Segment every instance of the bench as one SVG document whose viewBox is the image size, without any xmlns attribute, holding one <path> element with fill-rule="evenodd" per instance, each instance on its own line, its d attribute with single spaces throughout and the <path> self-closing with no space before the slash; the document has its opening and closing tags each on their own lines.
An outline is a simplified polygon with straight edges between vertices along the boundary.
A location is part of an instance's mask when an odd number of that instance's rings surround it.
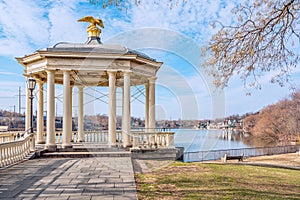
<svg viewBox="0 0 300 200">
<path fill-rule="evenodd" d="M 240 161 L 238 162 L 243 161 L 244 155 L 242 154 L 239 156 L 232 156 L 225 154 L 223 158 L 222 157 L 223 161 L 223 162 L 227 162 L 227 160 L 237 160 Z"/>
</svg>

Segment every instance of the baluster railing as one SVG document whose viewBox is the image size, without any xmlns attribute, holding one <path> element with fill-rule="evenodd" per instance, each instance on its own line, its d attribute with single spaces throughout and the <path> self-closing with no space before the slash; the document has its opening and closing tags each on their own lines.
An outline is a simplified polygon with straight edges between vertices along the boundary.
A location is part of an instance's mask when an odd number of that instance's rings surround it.
<svg viewBox="0 0 300 200">
<path fill-rule="evenodd" d="M 30 151 L 34 149 L 34 135 L 32 134 L 24 138 L 17 141 L 6 142 L 4 143 L 0 143 L 0 167 L 3 167 L 11 165 L 25 158 L 30 152 Z"/>
<path fill-rule="evenodd" d="M 132 144 L 134 149 L 138 148 L 145 149 L 165 148 L 174 148 L 174 132 L 147 132 L 133 131 L 132 134 Z"/>
<path fill-rule="evenodd" d="M 122 131 L 118 131 L 117 130 L 116 135 L 117 142 L 121 143 L 123 141 L 122 138 Z"/>
<path fill-rule="evenodd" d="M 132 144 L 133 148 L 149 149 L 164 148 L 175 148 L 174 145 L 174 132 L 168 132 L 166 129 L 162 129 L 162 131 L 152 130 L 152 131 L 143 129 L 145 130 L 143 131 L 132 130 L 131 133 L 130 137 Z M 108 143 L 108 131 L 85 131 L 84 136 L 84 141 L 89 143 Z M 122 131 L 118 130 L 116 133 L 116 138 L 117 142 L 121 143 L 123 141 L 122 136 Z M 56 135 L 56 142 L 59 143 L 61 142 L 62 134 L 61 132 L 57 132 Z M 72 136 L 72 140 L 73 142 L 77 142 L 78 137 L 78 133 L 77 132 L 73 132 Z"/>
<path fill-rule="evenodd" d="M 23 138 L 24 134 L 25 133 L 15 132 L 3 132 L 5 133 L 0 133 L 0 143 L 15 141 Z"/>
</svg>

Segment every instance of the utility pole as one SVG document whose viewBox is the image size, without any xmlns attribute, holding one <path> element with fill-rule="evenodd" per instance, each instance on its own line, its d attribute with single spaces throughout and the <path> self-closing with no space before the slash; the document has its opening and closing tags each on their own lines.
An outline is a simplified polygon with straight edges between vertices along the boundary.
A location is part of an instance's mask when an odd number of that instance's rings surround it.
<svg viewBox="0 0 300 200">
<path fill-rule="evenodd" d="M 19 85 L 19 96 L 18 94 L 19 100 L 19 116 L 21 116 L 21 88 Z"/>
<path fill-rule="evenodd" d="M 21 116 L 22 109 L 25 109 L 21 107 L 23 106 L 22 105 L 21 102 L 22 104 L 21 100 L 23 96 L 24 96 L 26 95 L 22 95 L 21 87 L 19 87 L 19 94 L 17 95 L 19 99 L 18 98 L 19 102 L 19 106 L 18 104 L 19 108 L 19 116 Z"/>
<path fill-rule="evenodd" d="M 13 116 L 15 116 L 15 108 L 16 106 L 14 104 L 13 106 L 9 106 L 9 107 L 13 107 Z"/>
</svg>

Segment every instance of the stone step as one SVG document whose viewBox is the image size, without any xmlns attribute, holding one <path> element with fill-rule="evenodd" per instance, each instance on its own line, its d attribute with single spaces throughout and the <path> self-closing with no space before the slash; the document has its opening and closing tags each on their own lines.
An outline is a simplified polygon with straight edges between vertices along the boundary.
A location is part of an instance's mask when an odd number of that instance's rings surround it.
<svg viewBox="0 0 300 200">
<path fill-rule="evenodd" d="M 104 148 L 92 147 L 74 147 L 70 149 L 65 149 L 59 148 L 58 147 L 57 152 L 125 152 L 125 150 L 124 149 L 114 148 L 108 148 L 102 147 Z"/>
<path fill-rule="evenodd" d="M 115 146 L 111 147 L 106 144 L 98 143 L 74 143 L 72 144 L 72 148 L 62 148 L 62 145 L 59 143 L 57 146 L 56 152 L 120 152 L 128 150 L 129 149 L 124 149 L 123 147 L 119 146 Z M 36 145 L 36 149 L 39 151 L 43 151 L 47 152 L 47 150 L 45 150 L 45 146 L 43 145 Z"/>
<path fill-rule="evenodd" d="M 74 158 L 93 157 L 131 157 L 131 152 L 121 151 L 107 151 L 105 152 L 46 152 L 41 154 L 40 157 L 43 158 L 62 158 L 60 157 L 67 158 Z"/>
<path fill-rule="evenodd" d="M 158 160 L 176 160 L 178 159 L 178 155 L 177 155 L 179 150 L 177 149 L 132 149 L 131 152 L 132 155 L 130 156 L 134 159 L 140 159 L 145 160 L 149 159 Z"/>
</svg>

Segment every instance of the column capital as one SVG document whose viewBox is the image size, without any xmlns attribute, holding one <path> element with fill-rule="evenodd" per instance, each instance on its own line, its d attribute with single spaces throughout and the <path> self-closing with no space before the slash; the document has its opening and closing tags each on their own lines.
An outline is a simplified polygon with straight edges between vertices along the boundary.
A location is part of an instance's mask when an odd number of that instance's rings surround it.
<svg viewBox="0 0 300 200">
<path fill-rule="evenodd" d="M 154 83 L 157 79 L 157 77 L 150 77 L 149 79 L 148 77 L 149 83 Z"/>
<path fill-rule="evenodd" d="M 56 70 L 52 69 L 45 69 L 46 73 L 49 74 L 55 74 Z"/>
<path fill-rule="evenodd" d="M 82 89 L 86 86 L 82 85 L 77 85 L 78 90 L 79 89 Z"/>
<path fill-rule="evenodd" d="M 119 71 L 117 70 L 107 70 L 107 73 L 113 75 L 117 75 L 115 74 Z"/>
<path fill-rule="evenodd" d="M 65 70 L 60 70 L 64 73 L 62 74 L 70 74 L 71 72 L 71 70 L 65 69 L 67 70 L 63 69 Z"/>
<path fill-rule="evenodd" d="M 132 74 L 132 70 L 124 70 L 122 71 L 124 75 L 128 75 Z"/>
<path fill-rule="evenodd" d="M 29 78 L 30 77 L 30 73 L 25 73 L 22 75 L 26 78 Z"/>
<path fill-rule="evenodd" d="M 46 82 L 39 79 L 36 79 L 36 80 L 39 85 L 42 85 Z"/>
</svg>

